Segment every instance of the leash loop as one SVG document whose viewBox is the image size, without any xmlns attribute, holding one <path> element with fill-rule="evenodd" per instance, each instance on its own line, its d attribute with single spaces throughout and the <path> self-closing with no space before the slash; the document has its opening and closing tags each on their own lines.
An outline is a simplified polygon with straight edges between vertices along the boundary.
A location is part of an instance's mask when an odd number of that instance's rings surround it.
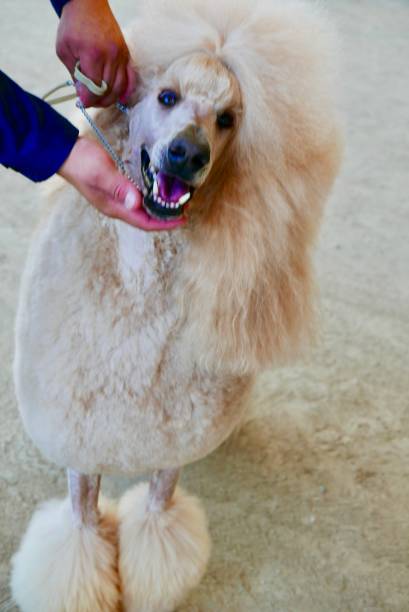
<svg viewBox="0 0 409 612">
<path fill-rule="evenodd" d="M 101 85 L 98 85 L 83 73 L 82 73 L 80 69 L 80 64 L 77 60 L 74 71 L 74 78 L 78 81 L 85 85 L 89 91 L 95 95 L 100 96 L 104 95 L 108 89 L 108 84 L 103 80 L 101 81 Z"/>
<path fill-rule="evenodd" d="M 81 72 L 79 60 L 77 62 L 74 71 L 74 79 L 86 86 L 89 91 L 95 95 L 100 96 L 104 95 L 108 89 L 107 83 L 102 79 L 101 85 L 98 85 L 83 73 Z M 49 96 L 63 88 L 68 87 L 75 86 L 75 81 L 68 80 L 63 83 L 58 85 L 47 92 L 42 99 L 46 101 Z M 48 101 L 48 103 L 52 105 L 58 104 L 76 98 L 77 94 L 73 93 L 58 97 Z"/>
<path fill-rule="evenodd" d="M 68 80 L 60 84 L 53 88 L 43 95 L 42 99 L 45 101 L 54 93 L 64 88 L 74 86 L 74 82 L 72 80 Z M 52 106 L 66 101 L 75 99 L 77 96 L 76 92 L 71 94 L 60 96 L 47 101 Z"/>
</svg>

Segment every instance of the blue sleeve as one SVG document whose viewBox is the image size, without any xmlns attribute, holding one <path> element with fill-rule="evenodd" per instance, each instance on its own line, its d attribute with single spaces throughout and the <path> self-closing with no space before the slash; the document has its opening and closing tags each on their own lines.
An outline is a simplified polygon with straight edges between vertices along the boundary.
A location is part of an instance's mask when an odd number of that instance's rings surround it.
<svg viewBox="0 0 409 612">
<path fill-rule="evenodd" d="M 58 16 L 61 17 L 62 10 L 69 0 L 51 0 L 51 3 L 55 10 Z"/>
<path fill-rule="evenodd" d="M 52 108 L 49 104 L 25 91 L 0 70 L 0 163 L 17 171 L 34 181 L 41 181 L 46 179 L 57 172 L 69 154 L 78 137 L 78 130 L 66 119 Z"/>
</svg>

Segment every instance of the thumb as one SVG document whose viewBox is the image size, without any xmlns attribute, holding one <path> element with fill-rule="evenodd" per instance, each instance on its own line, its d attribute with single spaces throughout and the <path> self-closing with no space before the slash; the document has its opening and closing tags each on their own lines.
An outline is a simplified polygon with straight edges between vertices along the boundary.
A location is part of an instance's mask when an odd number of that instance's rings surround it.
<svg viewBox="0 0 409 612">
<path fill-rule="evenodd" d="M 143 206 L 143 196 L 136 186 L 124 176 L 120 174 L 118 170 L 113 169 L 113 172 L 104 175 L 106 182 L 104 189 L 108 195 L 111 208 L 109 215 L 133 226 L 146 231 L 151 231 L 170 230 L 182 226 L 185 222 L 184 218 L 177 219 L 173 221 L 159 220 L 152 218 L 145 210 Z"/>
<path fill-rule="evenodd" d="M 119 171 L 116 171 L 109 189 L 112 204 L 116 207 L 119 205 L 124 206 L 128 210 L 133 210 L 141 207 L 142 203 L 142 195 L 138 188 L 129 180 L 124 176 L 119 173 Z"/>
</svg>

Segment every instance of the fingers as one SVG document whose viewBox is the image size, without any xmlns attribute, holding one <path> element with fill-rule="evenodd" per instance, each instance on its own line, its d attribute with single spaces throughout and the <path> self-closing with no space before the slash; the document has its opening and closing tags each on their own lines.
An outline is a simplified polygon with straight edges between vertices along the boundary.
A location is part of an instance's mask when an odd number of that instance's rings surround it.
<svg viewBox="0 0 409 612">
<path fill-rule="evenodd" d="M 108 107 L 115 103 L 126 91 L 128 82 L 127 67 L 129 55 L 127 49 L 122 49 L 112 41 L 106 44 L 105 54 L 97 52 L 93 53 L 89 52 L 80 57 L 80 68 L 83 73 L 98 85 L 104 80 L 108 87 L 107 93 L 102 96 L 97 96 L 88 91 L 85 85 L 81 84 L 77 85 L 77 90 L 84 105 L 89 106 Z"/>
<path fill-rule="evenodd" d="M 85 85 L 79 82 L 75 82 L 75 86 L 78 96 L 85 107 L 91 107 L 98 106 L 101 99 L 100 97 L 95 95 L 91 93 Z"/>
<path fill-rule="evenodd" d="M 127 76 L 126 65 L 119 65 L 114 72 L 114 77 L 111 77 L 111 81 L 106 80 L 104 73 L 104 79 L 107 83 L 110 82 L 111 86 L 108 91 L 108 94 L 101 98 L 99 105 L 105 107 L 110 106 L 123 96 L 127 89 L 128 78 Z M 112 78 L 115 80 L 112 83 Z"/>
<path fill-rule="evenodd" d="M 94 106 L 101 107 L 109 107 L 118 100 L 125 102 L 134 90 L 136 82 L 136 74 L 129 61 L 129 54 L 120 50 L 114 45 L 109 46 L 109 53 L 100 53 L 96 51 L 79 52 L 79 60 L 72 53 L 67 45 L 57 44 L 57 53 L 59 57 L 73 75 L 77 61 L 79 61 L 79 66 L 82 73 L 99 86 L 104 80 L 108 86 L 107 93 L 102 96 L 94 95 L 83 83 L 76 81 L 75 85 L 78 95 L 85 107 Z"/>
<path fill-rule="evenodd" d="M 134 86 L 135 78 L 134 74 L 131 74 L 131 84 L 128 83 L 128 71 L 126 62 L 118 65 L 114 65 L 108 62 L 103 68 L 102 78 L 96 80 L 92 77 L 82 67 L 80 63 L 81 71 L 99 85 L 103 79 L 108 84 L 108 92 L 103 96 L 97 96 L 91 93 L 84 84 L 77 82 L 76 87 L 79 97 L 85 106 L 109 107 L 119 99 L 121 100 L 126 97 L 126 93 L 133 90 Z"/>
<path fill-rule="evenodd" d="M 96 51 L 87 50 L 89 51 L 81 55 L 79 59 L 81 72 L 97 84 L 100 85 L 103 79 L 104 67 L 104 63 L 103 56 Z M 99 104 L 102 98 L 91 93 L 85 85 L 79 82 L 76 82 L 76 90 L 84 106 L 95 106 Z"/>
<path fill-rule="evenodd" d="M 80 98 L 85 106 L 109 106 L 118 99 L 125 97 L 134 87 L 134 74 L 128 71 L 129 51 L 119 26 L 106 0 L 80 0 L 72 1 L 65 4 L 61 17 L 58 29 L 56 46 L 59 57 L 73 76 L 76 61 L 80 61 L 80 69 L 85 75 L 99 86 L 104 79 L 110 89 L 102 96 L 93 95 L 83 84 L 77 84 L 77 90 Z"/>
<path fill-rule="evenodd" d="M 111 216 L 137 228 L 147 231 L 161 231 L 165 230 L 169 231 L 176 228 L 181 227 L 185 224 L 186 219 L 182 218 L 174 221 L 158 220 L 151 217 L 142 207 L 132 210 L 128 210 L 123 206 L 118 206 L 115 207 Z"/>
<path fill-rule="evenodd" d="M 117 170 L 113 161 L 100 145 L 87 137 L 79 137 L 68 157 L 59 170 L 59 174 L 68 181 L 85 197 L 87 201 L 102 213 L 110 217 L 121 220 L 133 226 L 146 231 L 170 230 L 181 226 L 185 223 L 185 219 L 168 222 L 152 219 L 143 207 L 143 197 L 138 188 Z"/>
<path fill-rule="evenodd" d="M 127 86 L 125 92 L 119 97 L 119 101 L 124 104 L 128 101 L 130 97 L 134 92 L 136 88 L 137 75 L 136 71 L 132 65 L 131 61 L 129 61 L 126 67 L 127 77 Z"/>
<path fill-rule="evenodd" d="M 66 43 L 63 39 L 57 39 L 56 46 L 56 52 L 58 57 L 61 61 L 66 67 L 72 76 L 75 68 L 76 60 L 75 56 L 74 56 Z"/>
<path fill-rule="evenodd" d="M 97 50 L 92 50 L 88 49 L 86 53 L 81 53 L 79 59 L 81 72 L 98 85 L 100 85 L 103 79 L 106 61 L 105 60 L 104 55 Z"/>
<path fill-rule="evenodd" d="M 143 197 L 137 188 L 124 177 L 120 177 L 120 182 L 117 182 L 113 192 L 114 196 L 111 205 L 109 216 L 123 221 L 133 226 L 146 231 L 157 231 L 174 229 L 183 225 L 187 221 L 183 218 L 173 221 L 160 220 L 152 218 L 143 207 Z"/>
</svg>

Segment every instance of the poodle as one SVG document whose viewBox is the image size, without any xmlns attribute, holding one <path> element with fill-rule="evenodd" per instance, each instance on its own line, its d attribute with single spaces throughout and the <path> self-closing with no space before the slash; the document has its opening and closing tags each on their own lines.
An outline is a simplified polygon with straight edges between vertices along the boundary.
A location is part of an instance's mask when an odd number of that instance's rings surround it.
<svg viewBox="0 0 409 612">
<path fill-rule="evenodd" d="M 36 511 L 12 563 L 13 598 L 24 612 L 171 612 L 203 576 L 211 549 L 205 515 L 199 501 L 177 486 L 180 468 L 209 454 L 225 440 L 242 419 L 256 374 L 268 366 L 293 358 L 312 334 L 314 293 L 311 252 L 323 208 L 337 172 L 342 148 L 334 95 L 332 58 L 335 54 L 334 35 L 326 17 L 315 4 L 288 0 L 152 0 L 139 4 L 135 22 L 128 29 L 127 40 L 140 80 L 127 115 L 114 108 L 98 110 L 95 120 L 124 160 L 143 194 L 147 213 L 162 220 L 186 216 L 186 225 L 173 231 L 149 234 L 98 214 L 73 188 L 57 178 L 31 247 L 22 282 L 16 330 L 15 382 L 20 413 L 28 434 L 47 458 L 68 470 L 69 498 L 50 501 Z M 117 505 L 99 496 L 101 474 L 152 475 L 149 483 L 140 483 L 126 492 Z"/>
</svg>

